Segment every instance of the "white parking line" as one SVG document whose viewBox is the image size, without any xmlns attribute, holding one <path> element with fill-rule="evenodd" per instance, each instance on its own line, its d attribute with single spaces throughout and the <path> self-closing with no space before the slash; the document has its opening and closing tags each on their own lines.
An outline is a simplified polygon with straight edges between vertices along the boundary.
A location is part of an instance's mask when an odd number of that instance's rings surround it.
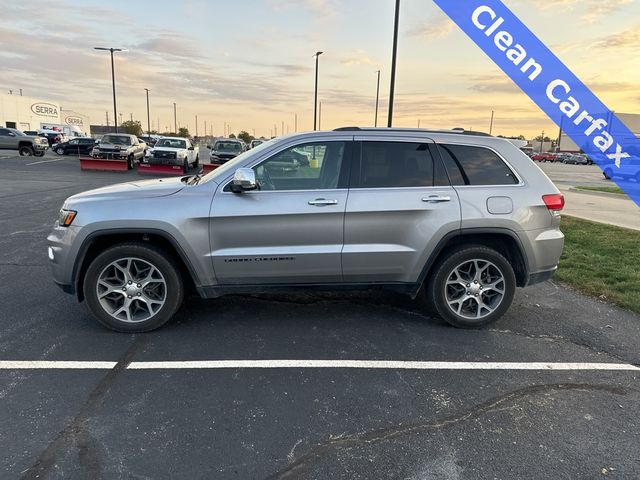
<svg viewBox="0 0 640 480">
<path fill-rule="evenodd" d="M 358 360 L 214 360 L 210 361 L 171 361 L 131 362 L 126 369 L 137 370 L 205 369 L 305 369 L 309 368 L 322 369 L 330 368 L 339 369 L 425 370 L 513 370 L 556 371 L 640 371 L 640 367 L 634 365 L 621 363 L 584 363 L 544 362 L 466 362 L 414 361 Z M 100 361 L 0 361 L 0 370 L 41 369 L 113 369 L 117 362 Z"/>
<path fill-rule="evenodd" d="M 26 164 L 27 166 L 30 165 L 34 165 L 38 164 L 55 162 L 60 161 L 65 159 L 66 158 L 62 158 L 58 159 L 48 160 L 34 162 Z"/>
</svg>

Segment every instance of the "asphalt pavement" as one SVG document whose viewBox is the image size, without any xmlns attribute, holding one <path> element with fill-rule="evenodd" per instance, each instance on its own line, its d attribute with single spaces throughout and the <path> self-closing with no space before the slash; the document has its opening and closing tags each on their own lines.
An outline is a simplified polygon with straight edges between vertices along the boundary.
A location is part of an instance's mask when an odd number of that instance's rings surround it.
<svg viewBox="0 0 640 480">
<path fill-rule="evenodd" d="M 640 317 L 585 296 L 552 281 L 518 292 L 512 308 L 499 322 L 483 330 L 457 330 L 426 314 L 406 296 L 378 292 L 277 295 L 236 295 L 205 301 L 191 296 L 174 320 L 158 331 L 136 335 L 114 333 L 101 327 L 75 299 L 62 293 L 50 279 L 45 238 L 65 197 L 86 189 L 138 178 L 135 173 L 80 172 L 77 158 L 48 156 L 42 159 L 7 157 L 0 159 L 0 451 L 0 478 L 146 478 L 261 479 L 274 478 L 336 479 L 583 479 L 640 477 L 640 354 Z M 53 362 L 42 368 L 25 368 L 8 362 Z M 61 361 L 82 361 L 83 368 L 65 368 Z M 304 365 L 306 360 L 325 361 L 325 366 Z M 243 361 L 256 361 L 256 366 L 238 366 Z M 222 369 L 216 361 L 232 362 Z"/>
</svg>

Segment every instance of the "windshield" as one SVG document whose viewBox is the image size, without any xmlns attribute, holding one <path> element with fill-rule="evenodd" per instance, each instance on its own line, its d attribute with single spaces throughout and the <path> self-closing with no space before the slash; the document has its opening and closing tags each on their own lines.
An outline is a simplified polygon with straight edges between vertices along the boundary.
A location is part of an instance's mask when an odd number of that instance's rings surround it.
<svg viewBox="0 0 640 480">
<path fill-rule="evenodd" d="M 102 139 L 101 143 L 107 143 L 117 145 L 131 145 L 131 138 L 127 136 L 111 135 L 106 135 L 102 137 Z"/>
<path fill-rule="evenodd" d="M 186 141 L 184 140 L 175 139 L 171 139 L 166 138 L 166 139 L 159 139 L 155 146 L 156 148 L 160 147 L 175 148 L 186 148 Z"/>
<path fill-rule="evenodd" d="M 224 177 L 229 171 L 233 171 L 238 168 L 238 164 L 245 161 L 246 159 L 255 155 L 259 155 L 262 151 L 270 148 L 273 144 L 273 142 L 265 142 L 260 145 L 250 150 L 245 151 L 222 165 L 221 166 L 205 175 L 199 183 L 203 183 L 208 181 L 215 177 Z"/>
<path fill-rule="evenodd" d="M 214 143 L 213 150 L 223 152 L 241 152 L 241 147 L 240 143 L 236 142 L 224 141 Z"/>
</svg>

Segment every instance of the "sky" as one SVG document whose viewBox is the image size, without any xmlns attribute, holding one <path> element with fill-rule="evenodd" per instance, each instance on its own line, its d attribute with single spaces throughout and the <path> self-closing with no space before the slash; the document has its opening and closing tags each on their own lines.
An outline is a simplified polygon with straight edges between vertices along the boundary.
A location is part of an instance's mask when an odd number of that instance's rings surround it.
<svg viewBox="0 0 640 480">
<path fill-rule="evenodd" d="M 232 133 L 244 130 L 259 136 L 294 132 L 296 115 L 298 132 L 313 129 L 314 52 L 323 51 L 319 59 L 319 99 L 322 103 L 321 129 L 374 125 L 377 69 L 381 70 L 378 126 L 386 126 L 395 0 L 240 0 L 233 2 L 217 0 L 41 1 L 23 0 L 19 2 L 3 2 L 0 24 L 0 90 L 22 90 L 26 95 L 59 102 L 63 108 L 89 115 L 92 124 L 106 124 L 106 111 L 113 122 L 110 54 L 93 50 L 95 46 L 129 49 L 115 56 L 118 110 L 126 121 L 131 115 L 147 128 L 145 87 L 149 89 L 152 129 L 173 130 L 173 102 L 177 105 L 178 123 L 195 135 L 197 114 L 199 135 L 203 135 L 205 122 L 214 135 L 222 135 L 226 124 Z M 393 126 L 406 127 L 461 128 L 488 131 L 491 114 L 494 110 L 493 135 L 534 137 L 543 131 L 557 137 L 557 127 L 430 0 L 401 0 Z M 510 9 L 610 108 L 617 112 L 640 113 L 640 0 L 503 0 Z"/>
</svg>

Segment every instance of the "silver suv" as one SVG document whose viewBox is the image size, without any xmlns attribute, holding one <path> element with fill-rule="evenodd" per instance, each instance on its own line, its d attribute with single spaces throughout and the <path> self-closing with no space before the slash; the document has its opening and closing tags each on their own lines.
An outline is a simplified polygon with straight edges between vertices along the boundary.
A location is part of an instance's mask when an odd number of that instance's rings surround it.
<svg viewBox="0 0 640 480">
<path fill-rule="evenodd" d="M 274 139 L 242 154 L 207 175 L 131 182 L 92 190 L 67 198 L 47 244 L 55 281 L 67 292 L 85 300 L 95 317 L 107 327 L 124 332 L 148 331 L 163 325 L 179 310 L 186 292 L 196 291 L 206 299 L 226 294 L 307 289 L 386 288 L 411 295 L 455 327 L 479 327 L 500 318 L 510 306 L 516 288 L 548 280 L 556 270 L 565 240 L 559 227 L 564 198 L 534 162 L 508 141 L 476 132 L 349 128 L 326 132 L 305 133 Z"/>
</svg>

